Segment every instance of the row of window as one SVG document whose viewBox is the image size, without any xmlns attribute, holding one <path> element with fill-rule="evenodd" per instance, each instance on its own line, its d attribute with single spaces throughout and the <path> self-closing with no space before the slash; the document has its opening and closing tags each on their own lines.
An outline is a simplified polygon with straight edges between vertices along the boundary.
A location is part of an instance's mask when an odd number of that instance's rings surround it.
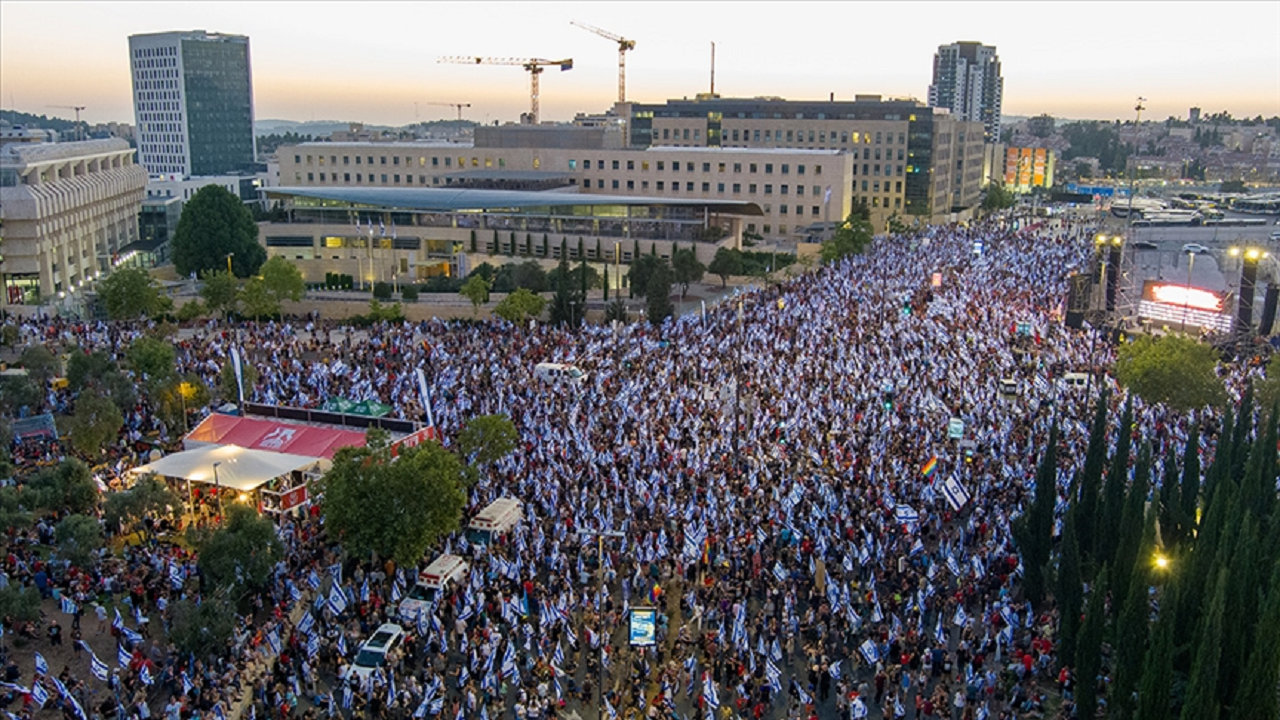
<svg viewBox="0 0 1280 720">
<path fill-rule="evenodd" d="M 714 164 L 717 173 L 726 173 L 731 165 L 733 173 L 740 174 L 745 170 L 751 174 L 757 174 L 763 166 L 763 174 L 775 174 L 775 163 L 731 163 L 719 162 Z M 294 155 L 294 164 L 305 165 L 334 166 L 338 164 L 338 156 Z M 659 161 L 641 160 L 638 165 L 641 171 L 650 171 L 651 165 L 659 171 L 681 172 L 681 161 Z M 621 170 L 624 161 L 582 159 L 580 168 L 587 170 L 594 168 L 604 170 L 607 164 L 614 170 Z M 351 156 L 343 155 L 341 165 L 375 165 L 375 156 L 354 156 L 354 164 Z M 402 166 L 400 156 L 390 156 L 390 164 L 387 156 L 378 156 L 376 165 Z M 791 163 L 781 163 L 776 166 L 780 174 L 787 175 L 792 172 Z M 798 163 L 794 168 L 796 175 L 805 175 L 809 167 Z M 713 162 L 701 162 L 701 172 L 712 173 Z M 699 163 L 685 161 L 684 166 L 686 172 L 694 172 Z M 568 170 L 579 170 L 579 160 L 568 159 Z M 626 170 L 636 170 L 636 162 L 633 158 L 625 161 Z M 417 167 L 427 167 L 427 158 L 420 155 L 417 159 Z M 443 167 L 453 167 L 453 158 L 447 156 L 443 158 Z M 413 167 L 413 157 L 403 157 L 403 167 Z M 487 157 L 483 159 L 484 168 L 494 168 L 493 159 Z M 470 167 L 479 167 L 481 159 L 477 157 L 470 157 Z M 822 165 L 813 165 L 812 170 L 813 175 L 822 175 Z M 461 168 L 467 167 L 467 158 L 459 157 L 456 165 Z M 430 163 L 431 167 L 439 167 L 441 158 L 433 156 Z M 532 162 L 533 168 L 541 169 L 540 159 L 534 158 Z M 505 168 L 505 159 L 498 158 L 496 167 Z"/>
<path fill-rule="evenodd" d="M 139 48 L 135 49 L 135 58 L 176 58 L 177 52 L 177 46 L 169 46 L 167 47 Z M 176 60 L 144 60 L 137 64 L 144 66 L 149 67 L 171 66 Z"/>
<path fill-rule="evenodd" d="M 865 176 L 869 175 L 878 176 L 882 175 L 881 168 L 881 164 L 862 164 L 862 170 L 859 174 L 857 162 L 851 165 L 852 174 Z M 899 176 L 903 175 L 904 171 L 904 166 L 900 164 L 895 166 L 886 163 L 883 168 L 883 175 L 888 176 L 894 175 Z M 911 166 L 907 166 L 906 171 L 911 172 Z"/>
<path fill-rule="evenodd" d="M 622 161 L 614 159 L 609 161 L 595 160 L 595 169 L 605 170 L 607 161 L 613 170 L 620 170 Z M 668 161 L 654 161 L 657 172 L 667 171 Z M 715 163 L 716 173 L 725 173 L 730 164 L 723 162 Z M 778 167 L 782 175 L 790 174 L 792 166 L 788 163 L 781 163 Z M 761 163 L 747 163 L 748 173 L 757 174 Z M 776 166 L 772 163 L 763 163 L 764 174 L 773 174 Z M 704 174 L 712 172 L 712 162 L 701 162 L 701 170 Z M 681 168 L 681 161 L 670 161 L 670 172 L 679 172 Z M 736 175 L 743 172 L 744 163 L 732 163 L 732 170 Z M 685 161 L 684 166 L 686 172 L 695 172 L 696 163 Z M 650 171 L 650 160 L 641 160 L 640 165 L 641 171 Z M 806 165 L 800 164 L 795 167 L 797 175 L 806 175 Z M 581 164 L 584 170 L 593 169 L 592 160 L 584 159 Z M 625 169 L 632 172 L 636 166 L 634 160 L 626 160 Z M 578 169 L 577 160 L 571 158 L 568 162 L 570 171 Z M 813 165 L 813 175 L 822 175 L 822 165 Z"/>
</svg>

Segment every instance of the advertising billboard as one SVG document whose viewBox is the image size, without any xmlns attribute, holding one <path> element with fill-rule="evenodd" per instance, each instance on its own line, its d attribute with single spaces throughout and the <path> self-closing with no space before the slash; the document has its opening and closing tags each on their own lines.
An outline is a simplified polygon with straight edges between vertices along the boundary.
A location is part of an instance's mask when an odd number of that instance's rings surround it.
<svg viewBox="0 0 1280 720">
<path fill-rule="evenodd" d="M 633 608 L 630 612 L 629 640 L 631 646 L 648 647 L 656 644 L 656 608 Z"/>
<path fill-rule="evenodd" d="M 1211 329 L 1228 333 L 1232 328 L 1232 316 L 1228 309 L 1225 296 L 1221 293 L 1195 287 L 1155 280 L 1147 280 L 1144 284 L 1142 298 L 1139 304 L 1139 316 L 1153 321 Z"/>
</svg>

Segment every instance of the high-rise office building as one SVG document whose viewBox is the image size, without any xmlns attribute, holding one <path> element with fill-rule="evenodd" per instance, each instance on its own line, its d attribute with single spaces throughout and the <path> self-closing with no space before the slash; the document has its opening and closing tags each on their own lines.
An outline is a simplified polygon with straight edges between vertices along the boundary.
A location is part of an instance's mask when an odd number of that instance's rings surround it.
<svg viewBox="0 0 1280 720">
<path fill-rule="evenodd" d="M 958 119 L 983 123 L 986 143 L 999 142 L 1003 85 L 999 59 L 994 46 L 987 46 L 977 42 L 958 42 L 953 44 L 940 46 L 934 57 L 932 82 L 928 91 L 928 106 L 949 109 Z"/>
<path fill-rule="evenodd" d="M 249 42 L 248 37 L 198 31 L 131 35 L 129 41 L 139 161 L 153 175 L 190 176 L 218 175 L 246 170 L 255 162 L 255 138 Z"/>
</svg>

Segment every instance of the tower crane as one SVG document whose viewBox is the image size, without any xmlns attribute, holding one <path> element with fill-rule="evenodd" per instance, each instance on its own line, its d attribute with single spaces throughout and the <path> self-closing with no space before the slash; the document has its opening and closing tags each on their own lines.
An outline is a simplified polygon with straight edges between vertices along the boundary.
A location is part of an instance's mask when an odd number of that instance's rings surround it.
<svg viewBox="0 0 1280 720">
<path fill-rule="evenodd" d="M 82 130 L 80 125 L 81 121 L 80 116 L 81 111 L 87 109 L 86 106 L 73 106 L 49 105 L 46 107 L 62 109 L 72 109 L 76 115 L 76 133 L 77 139 L 81 139 L 81 134 Z"/>
<path fill-rule="evenodd" d="M 456 103 L 434 102 L 424 102 L 423 104 L 434 106 L 447 106 L 455 108 L 457 112 L 457 118 L 460 122 L 462 119 L 462 109 L 471 107 L 471 103 Z"/>
<path fill-rule="evenodd" d="M 634 40 L 630 40 L 615 34 L 593 26 L 572 20 L 570 24 L 617 43 L 618 49 L 618 102 L 625 102 L 625 57 L 627 52 L 634 49 L 636 44 Z"/>
<path fill-rule="evenodd" d="M 531 105 L 530 118 L 532 124 L 537 124 L 539 120 L 539 77 L 546 66 L 560 66 L 561 71 L 571 70 L 573 66 L 573 59 L 556 60 L 515 58 L 499 58 L 464 56 L 439 57 L 438 62 L 443 63 L 481 65 L 503 65 L 520 66 L 530 73 L 531 79 Z"/>
</svg>

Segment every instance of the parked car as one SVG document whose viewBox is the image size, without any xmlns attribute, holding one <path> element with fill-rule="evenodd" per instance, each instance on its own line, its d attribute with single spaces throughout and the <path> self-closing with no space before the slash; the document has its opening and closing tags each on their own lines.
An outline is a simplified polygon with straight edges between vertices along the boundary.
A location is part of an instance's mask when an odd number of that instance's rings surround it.
<svg viewBox="0 0 1280 720">
<path fill-rule="evenodd" d="M 1182 250 L 1184 254 L 1205 254 L 1210 253 L 1210 249 L 1203 245 L 1196 243 L 1188 243 L 1183 246 Z"/>
<path fill-rule="evenodd" d="M 1156 250 L 1160 247 L 1156 243 L 1148 241 L 1136 241 L 1131 244 L 1137 249 L 1142 250 Z"/>
</svg>

